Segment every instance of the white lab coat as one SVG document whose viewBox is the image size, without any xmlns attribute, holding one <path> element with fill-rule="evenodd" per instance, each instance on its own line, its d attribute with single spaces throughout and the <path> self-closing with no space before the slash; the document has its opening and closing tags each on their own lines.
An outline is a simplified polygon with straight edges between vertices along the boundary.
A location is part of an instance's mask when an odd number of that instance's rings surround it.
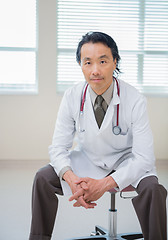
<svg viewBox="0 0 168 240">
<path fill-rule="evenodd" d="M 89 90 L 87 90 L 84 107 L 83 116 L 80 118 L 80 108 L 84 87 L 86 83 L 80 83 L 67 90 L 64 95 L 59 109 L 52 144 L 49 148 L 49 152 L 51 163 L 58 175 L 63 168 L 70 165 L 76 175 L 83 177 L 91 177 L 97 179 L 104 177 L 113 170 L 117 170 L 111 175 L 117 183 L 120 191 L 121 190 L 131 184 L 136 187 L 141 179 L 147 176 L 156 175 L 155 164 L 155 160 L 153 148 L 153 140 L 147 114 L 146 103 L 144 96 L 139 93 L 136 89 L 123 81 L 119 81 L 120 91 L 120 98 L 117 94 L 117 88 L 115 82 L 113 97 L 105 115 L 101 128 L 99 129 L 96 121 L 90 97 Z M 121 127 L 122 131 L 120 135 L 114 135 L 112 131 L 112 126 L 116 125 L 116 107 L 119 102 L 119 126 Z M 65 195 L 71 194 L 70 188 L 65 181 L 61 181 L 63 191 Z M 75 135 L 77 144 L 73 151 L 71 149 Z M 78 131 L 80 127 L 82 131 Z"/>
</svg>

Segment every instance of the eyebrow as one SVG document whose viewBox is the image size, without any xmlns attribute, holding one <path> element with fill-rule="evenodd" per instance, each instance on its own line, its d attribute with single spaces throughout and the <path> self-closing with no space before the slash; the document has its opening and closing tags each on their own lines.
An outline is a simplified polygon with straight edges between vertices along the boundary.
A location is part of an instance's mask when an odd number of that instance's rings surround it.
<svg viewBox="0 0 168 240">
<path fill-rule="evenodd" d="M 97 59 L 101 59 L 105 58 L 109 59 L 109 57 L 108 56 L 104 54 L 104 55 L 101 56 Z M 86 57 L 81 60 L 83 61 L 87 61 L 92 59 L 88 57 L 87 57 Z"/>
<path fill-rule="evenodd" d="M 110 58 L 106 55 L 103 55 L 98 58 L 100 59 L 105 58 L 109 59 Z"/>
<path fill-rule="evenodd" d="M 92 58 L 86 57 L 81 60 L 83 61 L 87 61 L 91 59 Z"/>
</svg>

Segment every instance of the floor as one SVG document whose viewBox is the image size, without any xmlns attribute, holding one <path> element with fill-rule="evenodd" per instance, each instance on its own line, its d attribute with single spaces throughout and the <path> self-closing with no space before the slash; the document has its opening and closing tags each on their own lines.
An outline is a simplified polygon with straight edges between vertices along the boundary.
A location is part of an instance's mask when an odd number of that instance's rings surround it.
<svg viewBox="0 0 168 240">
<path fill-rule="evenodd" d="M 31 215 L 31 189 L 33 180 L 35 173 L 39 168 L 47 163 L 47 161 L 0 161 L 0 191 L 1 195 L 0 200 L 0 240 L 28 240 Z M 60 202 L 56 224 L 53 234 L 52 240 L 64 240 L 76 236 L 76 237 L 88 235 L 94 229 L 94 225 L 97 224 L 107 228 L 108 226 L 108 217 L 109 195 L 107 192 L 98 202 L 98 206 L 93 210 L 87 210 L 79 208 L 74 209 L 68 199 L 63 197 L 59 197 Z M 123 200 L 117 194 L 118 222 L 118 232 L 140 231 L 140 227 L 130 200 Z M 157 161 L 157 170 L 161 185 L 162 183 L 168 190 L 168 161 L 164 160 Z"/>
</svg>

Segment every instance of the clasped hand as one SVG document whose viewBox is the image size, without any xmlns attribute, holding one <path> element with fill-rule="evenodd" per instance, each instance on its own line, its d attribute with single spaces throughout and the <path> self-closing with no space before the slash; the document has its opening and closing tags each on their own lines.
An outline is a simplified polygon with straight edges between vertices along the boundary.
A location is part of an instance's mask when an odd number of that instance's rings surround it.
<svg viewBox="0 0 168 240">
<path fill-rule="evenodd" d="M 69 201 L 71 201 L 76 200 L 76 201 L 73 205 L 74 207 L 78 207 L 82 206 L 87 209 L 90 208 L 94 208 L 97 204 L 94 202 L 97 200 L 103 195 L 106 190 L 104 188 L 103 179 L 100 179 L 98 180 L 87 177 L 85 178 L 81 178 L 74 183 L 78 185 L 77 186 L 76 190 L 73 194 L 69 199 Z"/>
</svg>

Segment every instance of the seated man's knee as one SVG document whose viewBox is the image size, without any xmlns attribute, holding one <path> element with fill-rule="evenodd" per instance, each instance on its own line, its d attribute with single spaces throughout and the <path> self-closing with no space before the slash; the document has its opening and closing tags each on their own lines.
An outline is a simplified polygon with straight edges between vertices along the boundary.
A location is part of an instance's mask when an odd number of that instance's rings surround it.
<svg viewBox="0 0 168 240">
<path fill-rule="evenodd" d="M 46 176 L 45 178 L 47 169 L 46 167 L 42 167 L 44 168 L 40 168 L 36 173 L 34 180 L 34 182 L 39 183 L 46 181 Z"/>
<path fill-rule="evenodd" d="M 152 194 L 157 194 L 159 196 L 160 194 L 164 194 L 165 196 L 167 195 L 167 191 L 166 190 L 162 185 L 158 183 L 158 181 L 157 177 L 153 176 L 148 176 L 150 177 L 147 177 L 141 180 L 140 184 L 139 185 L 139 192 L 143 192 L 142 191 L 149 193 L 148 194 L 154 195 Z"/>
</svg>

